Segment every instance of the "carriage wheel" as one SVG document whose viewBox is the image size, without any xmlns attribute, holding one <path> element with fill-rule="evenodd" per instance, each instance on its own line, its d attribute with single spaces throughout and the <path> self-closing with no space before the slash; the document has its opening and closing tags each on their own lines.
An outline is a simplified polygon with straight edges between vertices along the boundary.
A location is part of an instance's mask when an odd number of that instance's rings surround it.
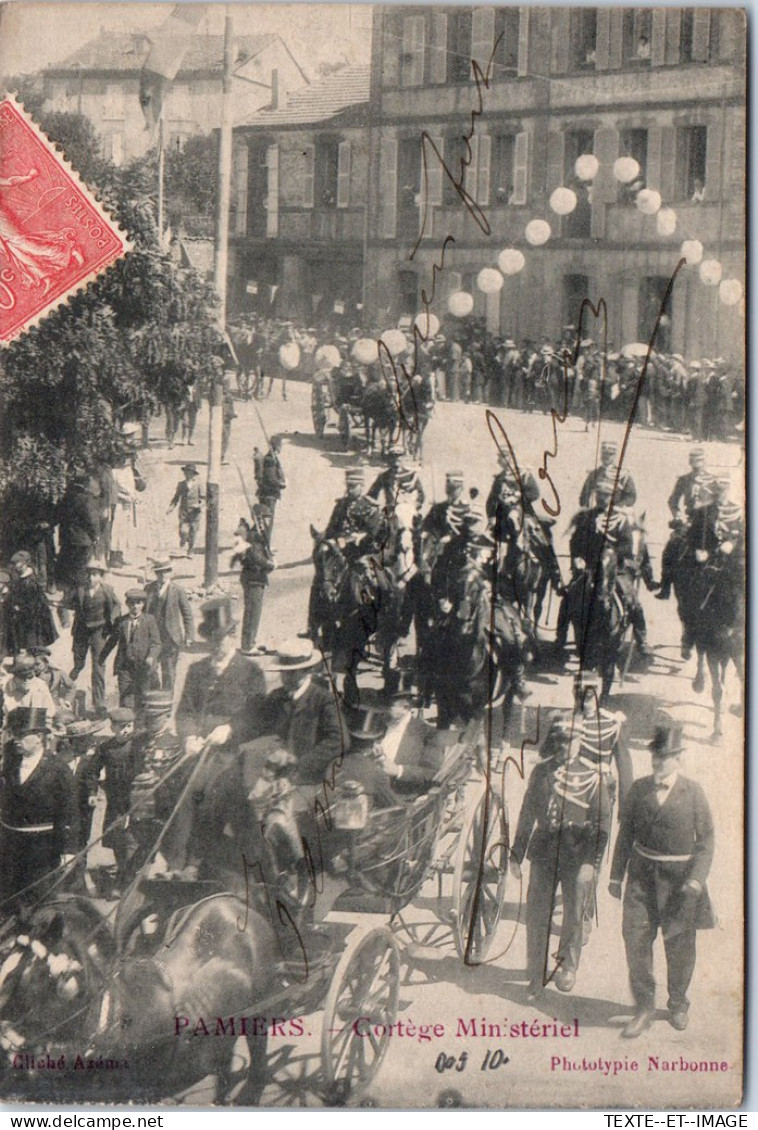
<svg viewBox="0 0 758 1130">
<path fill-rule="evenodd" d="M 358 1097 L 370 1084 L 379 1070 L 389 1043 L 389 1027 L 394 1021 L 397 1013 L 400 973 L 400 956 L 396 941 L 387 927 L 373 927 L 353 935 L 344 952 L 334 973 L 324 1007 L 321 1052 L 327 1100 L 336 1105 L 344 1105 L 349 1099 Z M 371 1017 L 370 1033 L 362 1036 L 354 1032 L 354 1024 L 360 1017 Z M 385 1029 L 383 1035 L 374 1035 L 374 1028 L 381 1025 Z"/>
<path fill-rule="evenodd" d="M 342 444 L 345 451 L 349 450 L 352 436 L 352 422 L 349 410 L 344 406 L 340 409 L 339 424 L 339 433 Z"/>
<path fill-rule="evenodd" d="M 459 956 L 470 965 L 480 964 L 485 960 L 494 941 L 501 915 L 508 872 L 509 832 L 505 810 L 495 794 L 490 791 L 487 818 L 486 841 L 482 849 L 487 792 L 483 792 L 470 807 L 462 828 L 455 862 L 453 895 L 454 899 L 454 935 Z M 482 870 L 479 884 L 480 864 Z"/>
</svg>

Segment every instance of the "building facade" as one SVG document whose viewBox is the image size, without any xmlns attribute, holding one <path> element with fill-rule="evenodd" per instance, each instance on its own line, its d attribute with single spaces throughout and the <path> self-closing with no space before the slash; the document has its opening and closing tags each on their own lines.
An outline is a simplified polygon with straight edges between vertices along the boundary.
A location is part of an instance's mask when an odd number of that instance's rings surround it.
<svg viewBox="0 0 758 1130">
<path fill-rule="evenodd" d="M 337 325 L 354 325 L 362 320 L 367 200 L 369 173 L 368 119 L 369 67 L 347 67 L 294 93 L 282 106 L 259 111 L 234 129 L 230 267 L 230 308 L 236 312 L 251 311 L 313 323 L 328 320 Z"/>
<path fill-rule="evenodd" d="M 745 279 L 745 12 L 734 9 L 475 8 L 382 7 L 375 13 L 371 89 L 369 209 L 366 249 L 366 321 L 383 325 L 422 310 L 422 291 L 436 314 L 445 317 L 449 293 L 466 289 L 492 329 L 522 339 L 559 339 L 562 325 L 577 323 L 583 298 L 607 303 L 609 342 L 616 346 L 648 338 L 662 309 L 658 346 L 693 357 L 715 352 L 741 360 L 744 325 L 739 307 L 726 307 L 693 266 L 681 271 L 665 299 L 684 239 L 700 240 L 706 258 L 720 261 L 724 277 Z M 526 262 L 522 272 L 505 278 L 503 290 L 488 297 L 477 290 L 475 277 L 507 247 L 522 249 Z M 675 232 L 661 236 L 655 215 L 644 215 L 634 203 L 641 187 L 653 189 L 676 214 Z M 571 214 L 559 217 L 549 208 L 550 195 L 560 185 L 574 189 L 579 203 Z M 620 184 L 612 169 L 619 156 L 633 156 L 640 170 L 632 185 Z M 542 247 L 528 244 L 524 228 L 532 219 L 548 220 L 552 235 Z M 598 172 L 592 181 L 579 181 L 574 170 L 577 156 L 595 155 Z M 599 325 L 586 323 L 586 336 L 601 337 Z"/>
<path fill-rule="evenodd" d="M 147 128 L 139 100 L 140 75 L 151 45 L 148 33 L 116 33 L 103 29 L 100 35 L 60 63 L 43 71 L 46 96 L 57 110 L 80 113 L 89 118 L 103 141 L 103 155 L 117 166 L 142 157 L 156 140 Z M 221 116 L 223 60 L 223 37 L 219 35 L 195 35 L 163 107 L 164 145 L 180 147 L 188 137 L 220 126 Z M 233 93 L 236 116 L 247 115 L 307 83 L 307 79 L 279 35 L 243 36 L 236 37 Z"/>
</svg>

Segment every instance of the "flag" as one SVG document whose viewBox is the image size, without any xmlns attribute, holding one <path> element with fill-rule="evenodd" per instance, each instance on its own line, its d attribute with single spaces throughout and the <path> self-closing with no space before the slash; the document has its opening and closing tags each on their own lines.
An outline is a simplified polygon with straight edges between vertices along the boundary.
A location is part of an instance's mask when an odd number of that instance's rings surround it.
<svg viewBox="0 0 758 1130">
<path fill-rule="evenodd" d="M 168 89 L 178 73 L 191 41 L 205 13 L 205 4 L 177 4 L 167 19 L 152 35 L 149 51 L 141 72 L 139 96 L 140 104 L 145 116 L 147 128 L 154 130 L 160 118 L 163 104 Z"/>
</svg>

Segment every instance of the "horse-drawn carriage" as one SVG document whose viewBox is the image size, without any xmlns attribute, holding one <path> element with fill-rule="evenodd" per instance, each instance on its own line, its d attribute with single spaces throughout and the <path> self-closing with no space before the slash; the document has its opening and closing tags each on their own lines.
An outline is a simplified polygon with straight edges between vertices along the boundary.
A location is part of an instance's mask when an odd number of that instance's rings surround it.
<svg viewBox="0 0 758 1130">
<path fill-rule="evenodd" d="M 400 939 L 411 936 L 407 957 L 416 952 L 418 939 L 402 915 L 431 876 L 452 876 L 451 924 L 459 956 L 472 965 L 484 960 L 499 923 L 507 873 L 508 821 L 503 802 L 475 768 L 482 752 L 481 722 L 443 738 L 430 728 L 426 753 L 429 775 L 423 788 L 393 807 L 372 810 L 368 798 L 349 777 L 349 761 L 309 799 L 282 781 L 261 796 L 247 822 L 255 827 L 238 858 L 237 876 L 156 872 L 155 849 L 116 908 L 79 895 L 58 894 L 0 928 L 0 1039 L 6 1068 L 0 1085 L 7 1096 L 153 1102 L 181 1096 L 211 1078 L 216 1100 L 255 1106 L 267 1082 L 268 1034 L 304 1037 L 303 1018 L 322 1010 L 321 1065 L 309 1085 L 330 1106 L 357 1100 L 376 1076 L 386 1052 L 397 1013 L 402 961 Z M 207 750 L 198 756 L 171 819 L 212 789 L 203 778 Z M 76 1058 L 101 1064 L 103 1071 L 40 1072 L 34 1067 L 41 1058 L 63 1056 L 71 1068 Z"/>
<path fill-rule="evenodd" d="M 314 432 L 319 438 L 323 437 L 328 427 L 336 428 L 344 451 L 349 449 L 355 432 L 365 429 L 365 421 L 362 401 L 364 388 L 360 376 L 354 369 L 344 366 L 335 370 L 321 369 L 315 373 L 312 380 L 311 409 Z"/>
</svg>

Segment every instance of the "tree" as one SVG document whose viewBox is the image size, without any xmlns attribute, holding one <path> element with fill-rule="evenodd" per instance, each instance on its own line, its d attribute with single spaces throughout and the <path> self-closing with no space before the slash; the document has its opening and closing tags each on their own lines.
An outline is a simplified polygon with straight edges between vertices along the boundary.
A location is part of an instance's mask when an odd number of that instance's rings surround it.
<svg viewBox="0 0 758 1130">
<path fill-rule="evenodd" d="M 216 206 L 219 134 L 209 134 L 189 137 L 182 148 L 168 150 L 165 158 L 164 181 L 169 223 L 175 229 L 183 226 L 191 228 L 190 234 L 196 234 L 193 229 L 199 219 L 205 222 L 201 225 L 211 231 Z"/>
<path fill-rule="evenodd" d="M 128 234 L 134 248 L 90 285 L 13 343 L 0 356 L 0 497 L 6 530 L 24 513 L 52 512 L 76 472 L 92 470 L 118 455 L 123 423 L 183 402 L 189 384 L 210 374 L 221 340 L 216 324 L 214 291 L 195 271 L 180 269 L 159 246 L 155 214 L 155 161 L 148 159 L 120 169 L 101 157 L 99 141 L 90 123 L 78 114 L 38 112 L 38 121 L 49 138 L 61 147 L 70 161 Z"/>
</svg>

